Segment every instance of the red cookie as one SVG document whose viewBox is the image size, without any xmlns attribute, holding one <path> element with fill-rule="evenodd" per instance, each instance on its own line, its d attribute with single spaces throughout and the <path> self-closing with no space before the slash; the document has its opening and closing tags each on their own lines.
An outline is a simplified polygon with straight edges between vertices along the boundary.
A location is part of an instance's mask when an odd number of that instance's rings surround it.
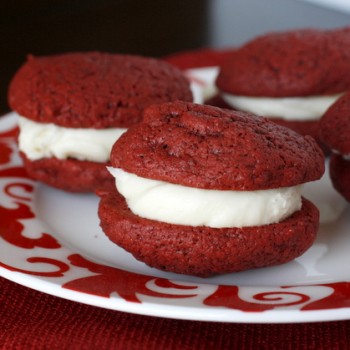
<svg viewBox="0 0 350 350">
<path fill-rule="evenodd" d="M 27 62 L 21 67 L 14 77 L 9 88 L 9 105 L 20 115 L 35 122 L 44 124 L 51 123 L 61 127 L 73 129 L 78 128 L 96 129 L 121 128 L 127 128 L 141 120 L 143 109 L 150 104 L 178 100 L 192 101 L 192 95 L 187 78 L 184 77 L 180 70 L 165 62 L 156 59 L 137 56 L 93 52 L 85 53 L 69 53 L 60 55 L 44 57 L 29 57 Z M 25 165 L 29 173 L 32 177 L 55 187 L 70 191 L 93 191 L 101 186 L 109 188 L 114 185 L 114 180 L 106 170 L 106 162 L 83 161 L 76 159 L 62 159 L 50 158 L 30 159 L 22 153 Z"/>
<path fill-rule="evenodd" d="M 320 131 L 319 121 L 309 120 L 299 121 L 301 120 L 288 120 L 281 118 L 273 118 L 272 121 L 277 124 L 282 126 L 287 127 L 298 133 L 302 135 L 308 135 L 314 138 L 317 142 L 323 151 L 325 155 L 329 155 L 330 151 L 326 144 L 321 140 L 319 135 Z"/>
<path fill-rule="evenodd" d="M 304 137 L 288 129 L 277 125 L 269 120 L 239 111 L 227 110 L 205 105 L 199 105 L 180 102 L 149 106 L 144 113 L 144 122 L 130 129 L 114 144 L 111 154 L 111 162 L 112 166 L 143 177 L 199 188 L 222 190 L 258 190 L 292 186 L 317 179 L 324 173 L 324 157 L 314 140 L 308 136 Z"/>
<path fill-rule="evenodd" d="M 350 161 L 343 158 L 342 156 L 333 154 L 330 161 L 330 176 L 335 189 L 344 196 L 345 199 L 350 202 Z"/>
<path fill-rule="evenodd" d="M 106 167 L 106 163 L 102 163 L 87 161 L 81 161 L 73 159 L 44 158 L 36 160 L 29 160 L 23 152 L 20 152 L 26 171 L 30 177 L 54 187 L 71 192 L 90 192 L 95 189 L 114 190 L 115 186 L 114 178 L 111 176 Z"/>
<path fill-rule="evenodd" d="M 220 70 L 216 83 L 220 91 L 234 95 L 250 97 L 270 97 L 277 98 L 304 97 L 328 95 L 335 95 L 350 90 L 350 78 L 348 73 L 350 69 L 350 28 L 333 30 L 299 30 L 276 33 L 270 33 L 254 39 L 232 53 L 230 57 L 221 65 Z M 287 120 L 283 114 L 279 119 L 286 119 L 284 124 L 296 131 L 313 136 L 318 139 L 318 118 L 309 120 L 305 123 L 301 120 L 291 118 Z M 271 117 L 267 113 L 265 117 Z"/>
<path fill-rule="evenodd" d="M 178 100 L 192 101 L 192 94 L 189 87 L 189 82 L 178 69 L 167 63 L 156 59 L 137 56 L 91 52 L 85 53 L 71 53 L 53 56 L 41 57 L 29 57 L 27 62 L 21 67 L 14 77 L 9 88 L 9 104 L 11 108 L 21 115 L 38 122 L 49 123 L 71 128 L 91 128 L 128 127 L 140 121 L 143 109 L 150 104 Z"/>
<path fill-rule="evenodd" d="M 321 137 L 324 142 L 333 152 L 330 163 L 330 174 L 334 187 L 350 202 L 350 92 L 344 95 L 328 109 L 321 119 L 320 124 Z"/>
<path fill-rule="evenodd" d="M 190 187 L 205 189 L 251 191 L 292 186 L 320 178 L 325 170 L 323 153 L 311 137 L 304 137 L 286 128 L 281 127 L 263 118 L 246 113 L 177 101 L 148 107 L 145 111 L 143 122 L 130 128 L 114 145 L 111 156 L 112 166 L 148 179 L 154 179 Z M 307 200 L 302 200 L 302 208 L 281 222 L 262 226 L 213 228 L 205 226 L 194 226 L 173 224 L 141 217 L 133 213 L 128 207 L 125 200 L 117 192 L 101 193 L 99 213 L 101 227 L 110 240 L 130 252 L 138 259 L 153 267 L 178 273 L 206 276 L 219 273 L 225 273 L 284 263 L 297 257 L 310 247 L 317 233 L 319 216 L 317 208 Z"/>
<path fill-rule="evenodd" d="M 214 66 L 218 66 L 224 61 L 226 57 L 230 55 L 233 49 L 225 50 L 216 50 L 206 48 L 202 49 L 197 49 L 193 51 L 184 51 L 179 53 L 175 53 L 168 55 L 162 58 L 167 62 L 170 63 L 179 68 L 184 70 L 185 69 L 204 67 Z"/>
<path fill-rule="evenodd" d="M 232 54 L 221 67 L 217 82 L 218 87 L 222 90 L 234 94 L 245 96 L 276 97 L 290 97 L 309 96 L 340 93 L 349 89 L 350 79 L 347 73 L 350 67 L 350 28 L 338 30 L 299 30 L 266 34 L 253 40 L 236 50 Z"/>
<path fill-rule="evenodd" d="M 272 121 L 277 124 L 282 126 L 287 127 L 302 135 L 308 135 L 314 138 L 318 143 L 320 147 L 321 147 L 325 154 L 329 154 L 329 148 L 321 140 L 319 135 L 320 133 L 319 121 L 307 120 L 302 121 L 298 120 L 288 120 L 280 118 L 273 118 Z M 206 104 L 222 108 L 229 109 L 234 109 L 229 104 L 225 102 L 219 94 L 217 94 L 205 102 Z"/>
</svg>

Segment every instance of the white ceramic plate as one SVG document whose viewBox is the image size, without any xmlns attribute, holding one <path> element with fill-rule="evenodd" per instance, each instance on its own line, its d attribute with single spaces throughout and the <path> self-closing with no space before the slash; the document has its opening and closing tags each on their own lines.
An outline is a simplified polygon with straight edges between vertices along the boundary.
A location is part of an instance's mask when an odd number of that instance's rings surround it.
<svg viewBox="0 0 350 350">
<path fill-rule="evenodd" d="M 134 313 L 180 319 L 227 322 L 282 323 L 350 319 L 350 229 L 349 217 L 350 208 L 332 188 L 327 174 L 321 180 L 306 187 L 305 196 L 309 197 L 321 208 L 322 222 L 318 238 L 309 251 L 294 261 L 284 265 L 213 277 L 204 279 L 167 273 L 147 267 L 108 240 L 100 230 L 97 214 L 98 198 L 91 194 L 71 194 L 42 185 L 28 178 L 20 161 L 15 140 L 16 115 L 12 113 L 0 119 L 0 275 L 10 280 L 40 291 L 64 298 L 100 307 Z"/>
</svg>

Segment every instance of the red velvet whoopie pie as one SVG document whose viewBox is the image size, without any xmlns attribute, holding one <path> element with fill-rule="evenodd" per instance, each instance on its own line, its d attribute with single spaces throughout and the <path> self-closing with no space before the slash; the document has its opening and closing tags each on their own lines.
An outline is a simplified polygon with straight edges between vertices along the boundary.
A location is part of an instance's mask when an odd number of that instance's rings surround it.
<svg viewBox="0 0 350 350">
<path fill-rule="evenodd" d="M 41 57 L 29 56 L 27 62 L 19 69 L 10 83 L 8 97 L 10 107 L 19 115 L 19 146 L 26 170 L 30 176 L 54 187 L 73 192 L 89 192 L 101 188 L 113 188 L 114 180 L 105 168 L 109 161 L 110 149 L 117 138 L 128 128 L 141 120 L 143 109 L 151 104 L 179 100 L 192 101 L 192 95 L 188 81 L 180 70 L 165 62 L 147 57 L 96 52 L 77 52 Z"/>
<path fill-rule="evenodd" d="M 251 40 L 233 52 L 220 67 L 220 71 L 216 81 L 220 94 L 221 106 L 247 111 L 273 119 L 277 123 L 290 128 L 304 135 L 311 135 L 324 147 L 319 137 L 319 120 L 329 106 L 338 98 L 350 88 L 350 78 L 348 73 L 350 69 L 350 27 L 330 30 L 305 29 L 268 33 Z"/>
<path fill-rule="evenodd" d="M 302 136 L 287 128 L 282 127 L 266 119 L 248 113 L 221 109 L 216 107 L 176 101 L 148 107 L 144 113 L 143 122 L 132 127 L 117 140 L 111 151 L 111 172 L 118 172 L 122 177 L 116 177 L 117 190 L 102 192 L 99 207 L 100 225 L 110 240 L 132 254 L 137 259 L 152 267 L 175 273 L 203 276 L 226 273 L 285 263 L 303 254 L 313 243 L 319 226 L 319 211 L 313 204 L 300 196 L 300 206 L 286 217 L 278 221 L 259 225 L 207 225 L 169 222 L 159 218 L 155 219 L 141 213 L 135 213 L 129 197 L 124 197 L 124 190 L 136 195 L 150 192 L 150 186 L 143 190 L 134 185 L 121 189 L 124 174 L 138 181 L 157 181 L 154 188 L 176 186 L 175 194 L 194 192 L 200 196 L 209 194 L 222 195 L 253 195 L 295 186 L 321 178 L 324 171 L 324 155 L 312 136 Z M 156 206 L 156 216 L 168 204 L 169 196 L 163 196 L 156 202 L 146 203 L 146 207 Z M 182 206 L 191 209 L 184 197 L 177 209 L 184 218 L 189 212 L 182 212 Z M 221 216 L 221 208 L 213 219 Z M 215 207 L 218 202 L 209 202 Z"/>
</svg>

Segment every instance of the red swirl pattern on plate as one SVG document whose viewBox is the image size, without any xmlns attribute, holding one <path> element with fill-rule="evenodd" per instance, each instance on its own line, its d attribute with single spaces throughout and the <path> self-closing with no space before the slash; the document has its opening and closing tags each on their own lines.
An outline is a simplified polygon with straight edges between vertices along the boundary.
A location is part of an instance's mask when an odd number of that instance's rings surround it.
<svg viewBox="0 0 350 350">
<path fill-rule="evenodd" d="M 63 274 L 69 270 L 69 266 L 65 263 L 64 262 L 53 259 L 42 257 L 32 257 L 27 259 L 28 263 L 33 263 L 48 264 L 52 266 L 57 267 L 57 269 L 53 271 L 30 271 L 18 268 L 13 267 L 0 262 L 0 266 L 1 266 L 10 270 L 13 271 L 19 272 L 31 275 L 49 277 L 61 277 L 65 275 Z"/>
<path fill-rule="evenodd" d="M 50 235 L 44 232 L 40 238 L 30 238 L 23 235 L 24 224 L 19 220 L 36 218 L 34 214 L 28 205 L 17 202 L 13 203 L 17 206 L 14 208 L 7 208 L 0 205 L 0 215 L 1 221 L 0 232 L 0 236 L 5 240 L 11 244 L 21 248 L 32 249 L 35 247 L 41 247 L 49 249 L 55 249 L 60 247 L 59 243 Z M 19 186 L 25 189 L 33 190 L 28 184 L 15 182 L 11 185 L 5 186 L 4 191 L 5 194 L 9 194 L 8 190 L 14 186 Z M 23 196 L 14 195 L 10 196 L 17 198 Z M 27 201 L 29 198 L 25 198 Z"/>
<path fill-rule="evenodd" d="M 113 292 L 117 292 L 121 297 L 127 301 L 134 302 L 140 302 L 137 294 L 162 297 L 161 293 L 154 292 L 146 287 L 148 282 L 155 279 L 154 277 L 132 273 L 115 268 L 91 262 L 77 254 L 69 256 L 72 265 L 85 268 L 97 275 L 78 279 L 66 283 L 61 287 L 104 297 L 109 297 Z M 166 296 L 172 298 L 182 298 L 189 297 L 189 295 L 171 295 L 167 294 Z M 181 289 L 185 287 L 174 285 L 173 283 L 168 282 L 169 287 L 175 287 Z M 156 279 L 157 283 L 167 285 L 164 279 Z"/>
<path fill-rule="evenodd" d="M 247 312 L 259 312 L 273 309 L 275 305 L 267 305 L 259 303 L 255 303 L 247 302 L 241 299 L 238 294 L 239 290 L 239 286 L 224 286 L 220 285 L 216 292 L 206 298 L 204 302 L 207 306 L 217 307 L 221 306 L 239 310 Z"/>
<path fill-rule="evenodd" d="M 12 160 L 17 156 L 16 141 L 16 129 L 12 129 L 5 132 L 0 133 L 0 181 L 4 180 L 5 185 L 0 185 L 1 197 L 5 198 L 11 202 L 9 207 L 0 202 L 0 237 L 15 250 L 22 249 L 33 254 L 29 257 L 23 256 L 23 261 L 27 264 L 17 268 L 11 261 L 10 256 L 0 256 L 0 266 L 6 270 L 19 272 L 26 275 L 39 276 L 47 281 L 68 276 L 67 273 L 75 272 L 75 277 L 67 281 L 55 281 L 59 288 L 110 299 L 116 298 L 115 293 L 126 302 L 142 304 L 142 296 L 152 297 L 159 301 L 175 299 L 192 301 L 200 297 L 201 308 L 221 308 L 239 310 L 246 313 L 259 312 L 288 307 L 293 309 L 303 311 L 350 308 L 350 283 L 346 282 L 288 287 L 279 286 L 266 288 L 252 287 L 247 295 L 241 297 L 245 287 L 224 285 L 214 285 L 209 288 L 204 284 L 175 282 L 168 279 L 134 273 L 116 268 L 95 263 L 67 249 L 50 234 L 44 233 L 38 238 L 30 238 L 22 234 L 25 228 L 24 220 L 39 220 L 32 209 L 33 195 L 35 191 L 35 182 L 28 178 L 21 164 Z M 324 288 L 324 292 L 313 294 L 312 288 Z M 37 267 L 32 269 L 22 268 L 32 264 Z M 40 256 L 45 253 L 49 251 L 49 256 Z M 300 292 L 299 288 L 303 288 L 304 292 Z"/>
<path fill-rule="evenodd" d="M 23 196 L 16 194 L 16 193 L 12 191 L 15 190 L 19 188 L 21 188 L 26 192 L 32 192 L 33 190 L 33 186 L 31 185 L 22 183 L 14 182 L 4 187 L 4 193 L 13 198 L 23 200 L 28 200 L 28 202 L 31 198 L 27 196 Z"/>
<path fill-rule="evenodd" d="M 311 299 L 310 297 L 304 294 L 292 292 L 268 292 L 264 293 L 258 293 L 253 297 L 258 301 L 279 302 L 283 301 L 277 305 L 281 306 L 284 306 L 297 305 L 301 303 L 305 303 Z M 291 301 L 285 301 L 284 303 L 284 297 L 295 297 L 293 298 L 297 300 Z"/>
<path fill-rule="evenodd" d="M 314 300 L 310 303 L 302 308 L 302 310 L 317 310 L 336 309 L 350 307 L 350 282 L 339 282 L 335 283 L 325 284 L 321 285 L 322 286 L 329 287 L 333 289 L 333 293 L 327 297 L 318 300 Z"/>
</svg>

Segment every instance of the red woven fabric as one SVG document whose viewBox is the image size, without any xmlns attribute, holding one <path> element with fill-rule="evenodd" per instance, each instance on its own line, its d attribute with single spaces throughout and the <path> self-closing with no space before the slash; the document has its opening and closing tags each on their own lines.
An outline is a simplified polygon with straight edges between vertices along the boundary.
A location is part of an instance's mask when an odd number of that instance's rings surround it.
<svg viewBox="0 0 350 350">
<path fill-rule="evenodd" d="M 0 278 L 0 348 L 8 350 L 15 349 L 33 350 L 44 349 L 77 349 L 81 350 L 88 349 L 158 350 L 163 349 L 169 350 L 222 349 L 292 349 L 349 349 L 350 343 L 350 321 L 301 324 L 235 324 L 185 321 L 134 315 L 90 306 L 65 300 L 32 290 Z"/>
<path fill-rule="evenodd" d="M 91 349 L 156 350 L 239 349 L 280 350 L 313 349 L 317 350 L 350 349 L 350 321 L 298 324 L 236 324 L 184 321 L 135 315 L 104 309 L 69 301 L 41 293 L 0 278 L 0 349 L 9 350 L 22 350 L 60 349 L 78 350 Z M 182 68 L 211 65 L 217 64 L 228 53 L 224 52 L 215 53 L 211 50 L 204 50 L 182 55 L 173 55 L 167 59 Z"/>
</svg>

